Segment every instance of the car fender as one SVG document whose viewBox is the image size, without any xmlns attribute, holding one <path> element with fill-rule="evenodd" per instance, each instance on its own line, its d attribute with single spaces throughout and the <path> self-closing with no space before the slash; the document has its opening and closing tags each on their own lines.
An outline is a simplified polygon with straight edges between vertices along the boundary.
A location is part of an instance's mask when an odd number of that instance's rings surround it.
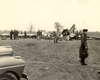
<svg viewBox="0 0 100 80">
<path fill-rule="evenodd" d="M 17 74 L 18 74 L 19 77 L 22 77 L 20 76 L 24 73 L 23 72 L 25 66 L 25 62 L 21 59 L 18 59 L 12 56 L 13 57 L 9 56 L 5 56 L 5 57 L 2 58 L 1 56 L 0 61 L 0 75 L 4 73 L 5 72 L 9 71 L 14 72 Z"/>
</svg>

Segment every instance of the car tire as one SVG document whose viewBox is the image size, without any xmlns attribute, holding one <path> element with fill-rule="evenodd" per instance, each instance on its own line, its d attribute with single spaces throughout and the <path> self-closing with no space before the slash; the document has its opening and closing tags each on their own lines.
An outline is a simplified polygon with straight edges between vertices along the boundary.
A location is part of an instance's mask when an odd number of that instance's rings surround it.
<svg viewBox="0 0 100 80">
<path fill-rule="evenodd" d="M 0 76 L 0 80 L 17 80 L 16 76 L 14 74 L 10 73 L 5 73 L 1 75 Z"/>
</svg>

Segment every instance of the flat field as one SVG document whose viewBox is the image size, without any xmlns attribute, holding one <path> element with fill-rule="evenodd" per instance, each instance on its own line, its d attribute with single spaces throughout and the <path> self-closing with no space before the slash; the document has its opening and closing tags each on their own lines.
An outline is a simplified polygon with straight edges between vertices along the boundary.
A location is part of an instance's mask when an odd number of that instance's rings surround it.
<svg viewBox="0 0 100 80">
<path fill-rule="evenodd" d="M 7 39 L 9 40 L 0 40 L 0 46 L 12 46 L 13 50 L 15 56 L 21 56 L 24 61 L 25 59 L 26 64 L 24 72 L 25 73 L 28 75 L 29 79 L 30 80 L 99 80 L 99 78 L 97 72 L 100 71 L 100 41 L 98 40 L 88 40 L 88 44 L 89 50 L 88 49 L 89 55 L 90 56 L 86 59 L 86 63 L 89 65 L 82 66 L 79 61 L 79 54 L 80 40 L 76 41 L 77 40 L 69 41 L 58 41 L 60 42 L 56 44 L 55 45 L 51 39 L 51 41 L 47 40 L 43 40 L 29 39 L 27 39 L 11 40 Z"/>
</svg>

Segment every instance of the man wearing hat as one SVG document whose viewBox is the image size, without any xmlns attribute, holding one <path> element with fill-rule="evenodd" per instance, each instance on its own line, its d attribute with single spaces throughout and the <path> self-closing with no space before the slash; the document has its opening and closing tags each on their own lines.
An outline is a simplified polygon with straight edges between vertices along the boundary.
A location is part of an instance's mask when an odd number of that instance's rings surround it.
<svg viewBox="0 0 100 80">
<path fill-rule="evenodd" d="M 83 32 L 81 36 L 81 45 L 79 51 L 79 57 L 81 58 L 80 61 L 82 65 L 87 65 L 85 62 L 85 60 L 88 56 L 88 52 L 87 39 L 87 32 L 88 30 L 87 29 L 83 29 Z"/>
</svg>

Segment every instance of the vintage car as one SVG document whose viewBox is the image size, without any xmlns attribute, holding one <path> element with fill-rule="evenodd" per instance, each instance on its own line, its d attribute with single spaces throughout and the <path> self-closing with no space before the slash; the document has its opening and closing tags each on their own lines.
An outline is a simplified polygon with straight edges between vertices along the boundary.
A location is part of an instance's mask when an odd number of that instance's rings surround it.
<svg viewBox="0 0 100 80">
<path fill-rule="evenodd" d="M 26 78 L 24 79 L 28 80 L 28 77 L 24 74 L 23 73 L 25 65 L 25 63 L 21 58 L 20 56 L 13 56 L 13 51 L 11 47 L 12 46 L 0 46 L 0 80 L 21 80 L 21 78 Z"/>
</svg>

